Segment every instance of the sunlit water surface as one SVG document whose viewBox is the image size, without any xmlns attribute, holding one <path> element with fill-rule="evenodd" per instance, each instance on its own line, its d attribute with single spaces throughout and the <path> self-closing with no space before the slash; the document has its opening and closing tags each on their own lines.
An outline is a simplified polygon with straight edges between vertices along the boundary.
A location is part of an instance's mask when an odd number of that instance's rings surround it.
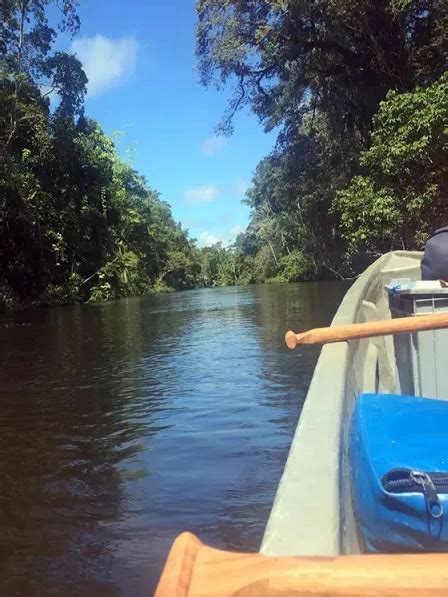
<svg viewBox="0 0 448 597">
<path fill-rule="evenodd" d="M 209 544 L 222 548 L 257 551 L 318 354 L 317 347 L 305 347 L 292 352 L 284 347 L 283 334 L 290 326 L 299 330 L 329 323 L 347 287 L 336 282 L 201 290 L 127 300 L 103 305 L 56 308 L 5 316 L 0 321 L 0 339 L 2 353 L 0 427 L 0 595 L 127 596 L 152 595 L 170 544 L 178 533 L 187 528 Z"/>
</svg>

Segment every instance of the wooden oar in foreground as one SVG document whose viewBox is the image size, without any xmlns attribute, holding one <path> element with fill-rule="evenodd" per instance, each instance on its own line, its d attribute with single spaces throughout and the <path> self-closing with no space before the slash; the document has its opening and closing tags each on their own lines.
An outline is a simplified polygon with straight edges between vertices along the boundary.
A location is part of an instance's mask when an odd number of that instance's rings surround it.
<svg viewBox="0 0 448 597">
<path fill-rule="evenodd" d="M 290 349 L 294 349 L 299 344 L 324 344 L 371 337 L 409 332 L 414 332 L 439 329 L 448 328 L 448 313 L 442 313 L 431 315 L 421 315 L 362 323 L 358 323 L 340 326 L 333 326 L 322 328 L 317 328 L 301 333 L 295 333 L 289 330 L 285 335 L 285 342 Z"/>
<path fill-rule="evenodd" d="M 155 597 L 351 597 L 367 596 L 372 597 L 448 596 L 448 554 L 372 555 L 363 555 L 328 557 L 269 557 L 258 554 L 236 553 L 218 550 L 205 546 L 191 533 L 183 533 L 174 542 L 167 560 Z"/>
</svg>

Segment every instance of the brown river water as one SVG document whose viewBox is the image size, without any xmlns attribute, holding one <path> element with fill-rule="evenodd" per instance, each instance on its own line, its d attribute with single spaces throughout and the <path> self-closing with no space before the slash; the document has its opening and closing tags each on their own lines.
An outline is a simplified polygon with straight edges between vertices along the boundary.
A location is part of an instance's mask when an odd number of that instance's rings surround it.
<svg viewBox="0 0 448 597">
<path fill-rule="evenodd" d="M 282 285 L 270 285 L 202 290 L 132 299 L 106 304 L 36 310 L 0 317 L 1 368 L 0 373 L 0 595 L 151 596 L 171 542 L 183 529 L 193 531 L 206 543 L 220 548 L 257 551 L 319 352 L 318 347 L 304 347 L 289 352 L 282 338 L 287 328 L 300 330 L 329 323 L 348 286 L 338 282 Z"/>
</svg>

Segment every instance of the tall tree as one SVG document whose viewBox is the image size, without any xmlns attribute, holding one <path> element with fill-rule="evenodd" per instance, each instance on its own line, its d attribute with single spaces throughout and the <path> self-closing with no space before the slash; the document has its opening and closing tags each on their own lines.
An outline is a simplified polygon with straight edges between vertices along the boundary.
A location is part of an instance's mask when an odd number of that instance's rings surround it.
<svg viewBox="0 0 448 597">
<path fill-rule="evenodd" d="M 405 93 L 389 92 L 373 121 L 372 142 L 370 148 L 361 154 L 362 175 L 355 177 L 347 188 L 340 190 L 334 203 L 334 209 L 340 216 L 340 232 L 346 238 L 348 254 L 365 253 L 374 256 L 397 247 L 405 249 L 421 249 L 430 231 L 447 223 L 448 214 L 448 72 L 438 80 L 425 88 L 418 87 L 415 91 Z"/>
<path fill-rule="evenodd" d="M 237 109 L 248 103 L 267 126 L 298 124 L 305 114 L 319 110 L 343 121 L 348 129 L 355 129 L 366 139 L 371 118 L 388 89 L 404 91 L 419 83 L 438 78 L 446 67 L 447 35 L 448 19 L 444 0 L 266 0 L 197 0 L 197 51 L 202 82 L 208 85 L 213 79 L 218 83 L 234 82 L 235 90 L 225 125 Z M 431 60 L 431 74 L 427 67 Z"/>
<path fill-rule="evenodd" d="M 0 302 L 39 302 L 60 303 L 84 300 L 103 300 L 148 291 L 163 278 L 167 286 L 188 287 L 195 283 L 192 245 L 185 231 L 173 221 L 170 209 L 136 172 L 118 158 L 114 144 L 94 121 L 83 115 L 87 78 L 77 57 L 64 52 L 53 50 L 58 28 L 50 26 L 47 15 L 51 3 L 60 9 L 59 29 L 74 34 L 80 27 L 76 0 L 0 0 L 0 255 Z"/>
<path fill-rule="evenodd" d="M 341 256 L 346 253 L 338 222 L 339 212 L 332 209 L 337 191 L 347 186 L 351 178 L 360 173 L 359 154 L 368 148 L 373 117 L 388 92 L 407 93 L 419 85 L 427 85 L 439 78 L 446 68 L 448 52 L 448 12 L 446 0 L 197 0 L 197 54 L 202 84 L 231 85 L 234 94 L 219 126 L 230 133 L 234 114 L 242 107 L 249 106 L 258 116 L 266 129 L 279 128 L 278 144 L 274 151 L 258 168 L 247 198 L 253 210 L 252 227 L 261 230 L 271 229 L 264 240 L 273 252 L 272 218 L 280 236 L 280 257 L 296 249 L 310 260 L 318 276 L 346 269 Z"/>
</svg>

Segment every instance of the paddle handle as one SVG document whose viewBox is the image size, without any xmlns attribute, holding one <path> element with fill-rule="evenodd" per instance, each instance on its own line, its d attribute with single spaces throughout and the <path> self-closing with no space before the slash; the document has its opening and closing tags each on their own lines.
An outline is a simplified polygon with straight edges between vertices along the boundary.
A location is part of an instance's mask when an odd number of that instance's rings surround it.
<svg viewBox="0 0 448 597">
<path fill-rule="evenodd" d="M 299 344 L 322 344 L 340 342 L 349 340 L 401 333 L 440 329 L 444 328 L 448 328 L 448 313 L 442 313 L 438 314 L 422 315 L 392 319 L 362 323 L 358 323 L 340 326 L 333 326 L 322 328 L 316 328 L 299 334 L 289 331 L 285 334 L 285 342 L 290 349 L 294 348 Z"/>
<path fill-rule="evenodd" d="M 178 537 L 170 551 L 155 597 L 343 597 L 358 597 L 362 596 L 377 597 L 407 597 L 411 594 L 421 597 L 446 597 L 448 593 L 448 554 L 352 555 L 333 557 L 272 557 L 251 553 L 235 553 L 211 548 L 202 544 L 193 534 L 185 533 Z"/>
</svg>

